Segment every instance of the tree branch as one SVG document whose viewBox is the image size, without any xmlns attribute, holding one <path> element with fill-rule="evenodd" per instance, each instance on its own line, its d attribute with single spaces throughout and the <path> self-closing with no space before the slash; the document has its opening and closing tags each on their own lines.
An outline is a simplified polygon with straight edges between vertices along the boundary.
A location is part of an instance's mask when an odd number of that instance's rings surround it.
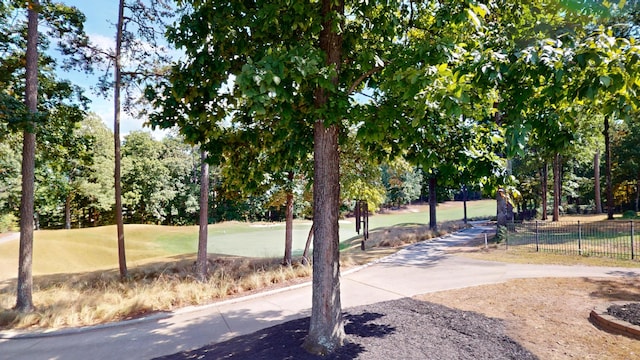
<svg viewBox="0 0 640 360">
<path fill-rule="evenodd" d="M 376 66 L 360 76 L 354 82 L 349 89 L 347 95 L 351 95 L 355 90 L 361 83 L 372 75 L 380 71 L 385 67 L 381 66 Z"/>
</svg>

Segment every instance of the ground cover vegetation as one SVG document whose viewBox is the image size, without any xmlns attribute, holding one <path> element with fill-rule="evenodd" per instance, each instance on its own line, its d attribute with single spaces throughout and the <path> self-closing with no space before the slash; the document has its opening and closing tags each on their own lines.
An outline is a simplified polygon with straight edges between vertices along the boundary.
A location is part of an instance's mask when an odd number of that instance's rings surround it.
<svg viewBox="0 0 640 360">
<path fill-rule="evenodd" d="M 284 218 L 290 223 L 295 216 L 313 218 L 314 262 L 314 302 L 307 348 L 314 353 L 329 353 L 344 341 L 339 300 L 338 217 L 357 198 L 367 199 L 374 209 L 385 204 L 397 206 L 413 199 L 421 188 L 434 212 L 439 193 L 469 189 L 493 196 L 501 186 L 521 215 L 547 217 L 547 208 L 556 222 L 562 212 L 602 211 L 601 194 L 610 219 L 616 211 L 638 210 L 638 173 L 633 148 L 636 133 L 640 58 L 637 1 L 466 1 L 354 2 L 325 0 L 302 4 L 289 2 L 120 1 L 120 10 L 153 16 L 119 16 L 116 47 L 104 59 L 113 66 L 114 82 L 102 81 L 103 88 L 115 90 L 114 135 L 82 108 L 85 98 L 71 83 L 55 79 L 55 69 L 73 65 L 91 71 L 93 49 L 82 29 L 83 15 L 62 3 L 48 1 L 0 2 L 2 89 L 0 108 L 0 173 L 0 214 L 4 228 L 15 219 L 20 220 L 21 245 L 18 308 L 30 311 L 29 290 L 33 228 L 84 226 L 117 223 L 121 278 L 127 278 L 121 219 L 141 223 L 193 224 L 199 216 L 200 157 L 210 164 L 210 220 Z M 158 142 L 142 131 L 129 134 L 121 143 L 118 135 L 119 91 L 133 84 L 144 88 L 145 117 L 152 126 L 177 129 L 176 133 Z M 161 30 L 169 45 L 185 55 L 174 61 L 130 45 L 148 42 Z M 47 41 L 35 42 L 39 32 L 58 44 L 64 59 L 58 63 L 46 53 Z M 122 71 L 120 56 L 148 56 L 133 63 L 144 64 L 145 71 Z M 158 4 L 173 7 L 177 21 L 167 26 L 162 12 L 154 12 Z M 131 17 L 140 20 L 135 32 L 123 22 Z M 323 306 L 333 310 L 328 318 L 316 311 Z M 436 212 L 430 213 L 430 228 L 436 229 Z M 106 137 L 114 139 L 111 153 Z M 15 151 L 22 141 L 24 154 Z M 600 190 L 601 176 L 607 190 Z M 116 183 L 109 183 L 114 170 Z"/>
</svg>

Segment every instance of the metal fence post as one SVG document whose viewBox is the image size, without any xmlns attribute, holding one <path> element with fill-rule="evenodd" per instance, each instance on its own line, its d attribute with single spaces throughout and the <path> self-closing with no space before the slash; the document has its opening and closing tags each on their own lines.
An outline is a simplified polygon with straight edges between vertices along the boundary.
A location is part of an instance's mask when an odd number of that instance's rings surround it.
<svg viewBox="0 0 640 360">
<path fill-rule="evenodd" d="M 582 242 L 582 230 L 580 221 L 578 221 L 578 251 L 579 255 L 582 255 L 581 240 Z"/>
<path fill-rule="evenodd" d="M 538 226 L 538 222 L 536 219 L 535 226 L 535 236 L 536 252 L 539 252 L 539 235 Z"/>
<path fill-rule="evenodd" d="M 633 261 L 635 257 L 634 246 L 634 222 L 632 221 L 630 221 L 631 231 L 631 258 Z"/>
</svg>

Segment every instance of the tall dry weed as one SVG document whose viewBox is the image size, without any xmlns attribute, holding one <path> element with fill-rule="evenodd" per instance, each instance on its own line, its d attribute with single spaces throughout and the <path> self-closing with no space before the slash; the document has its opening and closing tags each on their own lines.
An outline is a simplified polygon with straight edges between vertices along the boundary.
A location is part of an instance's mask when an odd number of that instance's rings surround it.
<svg viewBox="0 0 640 360">
<path fill-rule="evenodd" d="M 159 311 L 166 311 L 185 306 L 203 304 L 284 283 L 297 278 L 310 276 L 310 267 L 298 265 L 284 268 L 277 259 L 251 259 L 236 257 L 211 257 L 209 273 L 206 282 L 198 282 L 194 276 L 194 256 L 189 256 L 174 260 L 161 261 L 132 268 L 128 280 L 121 282 L 116 271 L 95 272 L 87 274 L 55 275 L 36 277 L 34 281 L 34 303 L 37 309 L 34 313 L 22 314 L 10 309 L 16 297 L 14 282 L 0 288 L 0 329 L 55 328 L 90 325 L 132 318 Z"/>
</svg>

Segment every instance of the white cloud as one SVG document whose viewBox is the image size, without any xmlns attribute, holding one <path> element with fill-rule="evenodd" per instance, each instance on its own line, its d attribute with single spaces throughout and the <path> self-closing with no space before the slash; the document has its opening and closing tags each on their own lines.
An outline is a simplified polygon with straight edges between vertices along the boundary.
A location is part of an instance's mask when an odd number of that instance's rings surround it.
<svg viewBox="0 0 640 360">
<path fill-rule="evenodd" d="M 93 33 L 95 34 L 89 34 L 90 41 L 101 49 L 109 52 L 113 52 L 113 49 L 115 49 L 115 37 L 109 37 L 101 34 L 97 34 Z"/>
<path fill-rule="evenodd" d="M 143 126 L 146 119 L 141 119 L 133 117 L 121 110 L 120 119 L 120 137 L 122 141 L 130 132 L 140 130 L 150 132 L 155 139 L 159 140 L 166 136 L 169 132 L 169 130 L 151 130 L 151 128 Z M 112 99 L 97 98 L 92 100 L 91 111 L 95 113 L 100 117 L 107 127 L 113 131 L 114 125 L 114 104 Z"/>
</svg>

